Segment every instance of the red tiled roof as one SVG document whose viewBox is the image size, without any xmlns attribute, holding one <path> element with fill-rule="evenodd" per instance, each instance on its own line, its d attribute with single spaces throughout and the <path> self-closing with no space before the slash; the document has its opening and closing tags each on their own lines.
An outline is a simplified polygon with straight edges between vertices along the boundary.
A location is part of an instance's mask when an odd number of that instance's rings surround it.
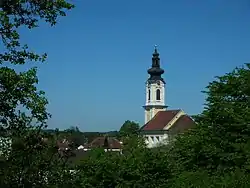
<svg viewBox="0 0 250 188">
<path fill-rule="evenodd" d="M 194 127 L 195 126 L 195 122 L 187 115 L 182 115 L 174 124 L 169 130 L 169 133 L 174 135 L 175 134 L 182 133 L 189 129 Z"/>
<path fill-rule="evenodd" d="M 168 110 L 166 111 L 160 111 L 148 122 L 140 129 L 144 131 L 157 130 L 163 130 L 163 129 L 175 116 L 180 110 Z"/>
<path fill-rule="evenodd" d="M 110 149 L 121 149 L 121 144 L 117 139 L 110 137 L 98 137 L 94 139 L 87 147 L 92 148 L 108 147 Z M 107 139 L 107 142 L 108 146 L 105 146 L 105 139 Z"/>
</svg>

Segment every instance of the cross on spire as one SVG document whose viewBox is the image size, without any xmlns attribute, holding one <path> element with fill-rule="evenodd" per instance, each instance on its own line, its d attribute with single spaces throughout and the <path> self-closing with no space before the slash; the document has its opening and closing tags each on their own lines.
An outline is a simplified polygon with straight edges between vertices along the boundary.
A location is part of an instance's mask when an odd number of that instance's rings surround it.
<svg viewBox="0 0 250 188">
<path fill-rule="evenodd" d="M 154 48 L 155 53 L 157 53 L 157 45 L 155 43 Z"/>
</svg>

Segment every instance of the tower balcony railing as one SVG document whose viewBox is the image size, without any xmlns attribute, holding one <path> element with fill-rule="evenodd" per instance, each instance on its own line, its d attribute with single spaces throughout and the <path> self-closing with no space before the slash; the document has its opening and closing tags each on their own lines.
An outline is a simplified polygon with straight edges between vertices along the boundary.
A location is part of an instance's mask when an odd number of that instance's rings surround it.
<svg viewBox="0 0 250 188">
<path fill-rule="evenodd" d="M 153 101 L 148 101 L 147 100 L 146 105 L 164 105 L 166 104 L 162 101 L 160 100 L 157 100 Z"/>
</svg>

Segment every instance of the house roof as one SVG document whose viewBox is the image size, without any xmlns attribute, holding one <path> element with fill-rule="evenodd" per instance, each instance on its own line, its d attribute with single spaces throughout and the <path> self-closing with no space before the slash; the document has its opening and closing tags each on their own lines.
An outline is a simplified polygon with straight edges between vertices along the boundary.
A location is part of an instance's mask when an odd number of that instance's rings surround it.
<svg viewBox="0 0 250 188">
<path fill-rule="evenodd" d="M 98 137 L 93 140 L 87 147 L 90 148 L 98 148 L 102 147 L 103 148 L 105 147 L 111 149 L 121 149 L 121 143 L 116 139 L 111 137 L 107 137 L 103 136 L 105 137 Z"/>
<path fill-rule="evenodd" d="M 164 127 L 177 115 L 180 110 L 168 110 L 166 111 L 160 111 L 148 122 L 140 129 L 143 131 L 149 131 L 153 130 L 154 131 L 159 130 L 163 130 Z"/>
<path fill-rule="evenodd" d="M 195 126 L 195 122 L 187 115 L 182 115 L 174 124 L 169 130 L 168 130 L 171 135 L 176 135 L 174 134 L 182 133 L 191 128 Z"/>
</svg>

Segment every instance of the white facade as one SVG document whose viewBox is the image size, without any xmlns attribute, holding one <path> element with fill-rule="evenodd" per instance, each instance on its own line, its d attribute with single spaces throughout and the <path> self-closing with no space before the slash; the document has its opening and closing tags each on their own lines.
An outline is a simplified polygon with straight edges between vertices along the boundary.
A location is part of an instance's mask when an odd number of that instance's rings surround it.
<svg viewBox="0 0 250 188">
<path fill-rule="evenodd" d="M 146 83 L 146 100 L 144 108 L 145 110 L 145 124 L 149 121 L 155 116 L 158 111 L 166 110 L 165 101 L 165 84 L 163 81 L 159 80 L 157 81 L 152 83 L 148 81 Z"/>
<path fill-rule="evenodd" d="M 149 83 L 149 81 L 146 82 L 146 106 L 151 105 L 158 105 L 165 106 L 165 83 L 163 81 L 159 80 L 155 83 Z M 157 90 L 159 90 L 160 94 L 160 98 L 157 98 Z"/>
<path fill-rule="evenodd" d="M 156 135 L 151 134 L 150 135 L 146 135 L 144 136 L 145 138 L 145 142 L 148 148 L 151 148 L 156 147 L 160 145 L 165 144 L 168 142 L 168 135 L 166 134 L 154 134 Z"/>
<path fill-rule="evenodd" d="M 172 120 L 168 122 L 162 130 L 162 132 L 155 131 L 156 133 L 152 134 L 154 133 L 149 132 L 145 134 L 144 133 L 145 142 L 148 148 L 156 147 L 160 145 L 167 144 L 168 144 L 169 138 L 169 134 L 168 136 L 167 132 L 181 116 L 185 115 L 185 112 L 182 110 L 180 110 L 173 118 Z"/>
<path fill-rule="evenodd" d="M 158 80 L 153 82 L 149 81 L 146 82 L 146 100 L 144 108 L 145 110 L 145 124 L 149 121 L 160 111 L 164 111 L 166 110 L 165 99 L 165 84 L 162 80 Z M 167 142 L 168 138 L 168 135 L 163 133 L 159 133 L 161 134 L 150 134 L 143 136 L 145 137 L 145 141 L 148 147 L 150 148 L 158 146 Z"/>
</svg>

